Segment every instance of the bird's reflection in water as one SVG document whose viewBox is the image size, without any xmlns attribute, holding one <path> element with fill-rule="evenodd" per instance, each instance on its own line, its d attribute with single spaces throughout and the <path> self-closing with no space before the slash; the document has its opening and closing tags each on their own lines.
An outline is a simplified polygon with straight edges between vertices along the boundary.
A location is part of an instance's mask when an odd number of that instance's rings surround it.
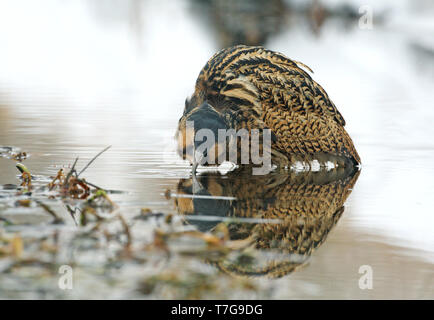
<svg viewBox="0 0 434 320">
<path fill-rule="evenodd" d="M 205 173 L 194 179 L 183 179 L 178 182 L 177 191 L 181 197 L 176 198 L 175 204 L 179 213 L 185 215 L 185 219 L 202 231 L 212 231 L 221 223 L 226 223 L 230 240 L 241 245 L 238 250 L 224 258 L 211 259 L 209 262 L 225 272 L 236 276 L 266 276 L 275 278 L 287 275 L 305 264 L 313 251 L 322 245 L 344 211 L 344 203 L 356 182 L 360 172 L 356 169 L 334 169 L 329 171 L 272 173 L 262 176 L 251 175 L 251 170 L 243 169 L 224 175 L 217 173 Z M 236 219 L 221 222 L 223 217 Z"/>
</svg>

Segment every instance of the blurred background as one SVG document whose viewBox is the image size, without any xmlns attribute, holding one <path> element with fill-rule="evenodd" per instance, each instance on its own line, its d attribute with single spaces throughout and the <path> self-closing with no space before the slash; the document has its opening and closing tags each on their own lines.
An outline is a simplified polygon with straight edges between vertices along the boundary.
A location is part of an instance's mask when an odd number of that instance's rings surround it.
<svg viewBox="0 0 434 320">
<path fill-rule="evenodd" d="M 131 192 L 124 201 L 172 213 L 173 206 L 161 194 L 190 173 L 189 168 L 174 152 L 173 136 L 187 96 L 192 94 L 197 75 L 208 59 L 219 49 L 236 44 L 261 45 L 304 63 L 314 71 L 313 78 L 322 85 L 347 121 L 347 128 L 362 159 L 363 168 L 344 215 L 325 246 L 319 250 L 309 269 L 289 277 L 294 291 L 276 291 L 276 297 L 329 297 L 386 298 L 433 298 L 434 226 L 434 166 L 434 2 L 429 0 L 390 0 L 386 1 L 356 0 L 263 0 L 158 0 L 1 0 L 0 5 L 0 145 L 18 147 L 32 155 L 25 164 L 39 174 L 54 174 L 60 166 L 70 164 L 77 155 L 84 163 L 105 146 L 112 145 L 112 149 L 98 160 L 98 166 L 88 171 L 89 180 L 98 185 Z M 358 266 L 371 264 L 379 278 L 375 290 L 361 291 L 357 288 Z M 17 183 L 14 163 L 0 158 L 0 184 Z"/>
</svg>

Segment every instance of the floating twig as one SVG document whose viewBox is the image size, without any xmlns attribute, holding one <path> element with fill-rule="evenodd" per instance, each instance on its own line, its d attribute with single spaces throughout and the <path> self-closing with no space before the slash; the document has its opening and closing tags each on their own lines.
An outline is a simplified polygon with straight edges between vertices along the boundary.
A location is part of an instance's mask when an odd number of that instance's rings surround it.
<svg viewBox="0 0 434 320">
<path fill-rule="evenodd" d="M 72 209 L 70 205 L 67 204 L 66 207 L 67 210 L 70 214 L 73 219 L 73 220 L 78 227 L 78 224 L 75 218 L 75 215 L 77 211 L 81 212 L 79 208 L 75 207 L 74 210 Z"/>
<path fill-rule="evenodd" d="M 98 190 L 102 190 L 106 192 L 107 192 L 107 190 L 98 186 L 94 184 L 89 182 L 83 178 L 84 179 L 78 179 L 76 180 L 80 182 L 91 186 Z"/>
<path fill-rule="evenodd" d="M 110 148 L 112 147 L 110 146 L 108 146 L 91 159 L 83 169 L 78 173 L 77 178 L 91 165 L 89 164 L 92 164 L 99 156 Z"/>
<path fill-rule="evenodd" d="M 73 172 L 77 172 L 75 170 L 75 166 L 79 158 L 80 157 L 76 157 L 76 158 L 71 169 L 68 173 L 66 177 L 64 182 L 64 186 L 68 185 L 69 179 L 71 176 Z"/>
<path fill-rule="evenodd" d="M 34 199 L 35 202 L 40 206 L 48 213 L 54 218 L 53 224 L 63 224 L 63 220 L 47 205 L 45 204 L 41 201 L 37 199 Z"/>
</svg>

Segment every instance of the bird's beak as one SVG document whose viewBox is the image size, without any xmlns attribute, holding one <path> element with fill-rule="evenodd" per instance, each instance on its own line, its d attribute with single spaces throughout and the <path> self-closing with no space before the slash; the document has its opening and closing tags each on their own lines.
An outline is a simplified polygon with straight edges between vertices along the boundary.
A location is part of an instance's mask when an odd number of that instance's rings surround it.
<svg viewBox="0 0 434 320">
<path fill-rule="evenodd" d="M 203 187 L 197 179 L 196 175 L 196 171 L 198 166 L 201 162 L 203 158 L 203 154 L 202 153 L 195 150 L 194 155 L 192 172 L 193 188 L 193 194 L 196 194 L 200 192 L 203 188 Z"/>
<path fill-rule="evenodd" d="M 203 158 L 203 153 L 199 152 L 196 150 L 194 151 L 193 164 L 192 173 L 194 177 L 196 175 L 196 171 L 198 166 L 201 162 Z"/>
</svg>

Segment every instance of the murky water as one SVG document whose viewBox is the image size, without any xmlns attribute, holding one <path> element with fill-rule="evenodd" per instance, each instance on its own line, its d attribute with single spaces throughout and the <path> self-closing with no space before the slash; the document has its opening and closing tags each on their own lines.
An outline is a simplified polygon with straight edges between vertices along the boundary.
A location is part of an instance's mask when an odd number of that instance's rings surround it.
<svg viewBox="0 0 434 320">
<path fill-rule="evenodd" d="M 3 249 L 9 245 L 6 240 L 18 235 L 25 240 L 22 259 L 28 262 L 22 266 L 14 266 L 15 258 L 0 252 L 0 298 L 277 298 L 434 298 L 434 215 L 434 166 L 434 112 L 431 106 L 434 96 L 433 11 L 411 9 L 394 15 L 371 30 L 359 29 L 357 19 L 327 18 L 318 31 L 310 25 L 302 14 L 288 9 L 269 13 L 274 18 L 265 32 L 230 32 L 229 24 L 242 20 L 221 13 L 218 7 L 199 6 L 195 1 L 132 1 L 46 1 L 44 6 L 28 1 L 3 1 L 0 8 L 0 145 L 17 147 L 31 156 L 23 162 L 35 176 L 34 185 L 46 185 L 61 167 L 69 169 L 77 156 L 79 169 L 104 147 L 111 145 L 84 173 L 87 181 L 107 189 L 123 191 L 109 194 L 130 227 L 134 250 L 133 258 L 124 256 L 120 247 L 126 240 L 115 232 L 118 221 L 108 223 L 106 231 L 86 237 L 90 227 L 79 227 L 79 217 L 69 214 L 67 207 L 81 206 L 83 201 L 49 199 L 47 194 L 35 192 L 34 197 L 51 206 L 65 223 L 60 226 L 51 224 L 53 218 L 39 206 L 16 206 L 16 189 L 5 184 L 20 185 L 14 159 L 0 158 L 0 216 L 3 220 L 0 231 Z M 364 163 L 360 172 L 296 173 L 273 173 L 264 177 L 255 177 L 243 172 L 201 172 L 198 181 L 202 189 L 192 198 L 191 168 L 176 155 L 173 137 L 185 97 L 191 94 L 198 72 L 210 56 L 221 47 L 237 42 L 258 41 L 310 66 L 315 72 L 313 76 L 327 91 L 347 121 L 347 128 Z M 217 225 L 226 226 L 216 233 L 231 240 L 231 253 L 214 250 L 198 231 L 211 232 Z M 58 286 L 58 265 L 72 263 L 74 270 L 74 290 L 61 290 Z M 373 288 L 362 290 L 359 285 L 361 265 L 372 267 Z M 60 240 L 60 252 L 50 253 L 54 233 Z M 157 229 L 169 235 L 166 244 L 158 246 Z M 155 213 L 146 219 L 140 213 L 143 207 Z M 47 264 L 29 263 L 35 254 Z M 103 237 L 108 231 L 118 242 Z M 169 188 L 173 197 L 169 199 L 164 195 Z M 249 22 L 262 17 L 249 16 Z"/>
</svg>

